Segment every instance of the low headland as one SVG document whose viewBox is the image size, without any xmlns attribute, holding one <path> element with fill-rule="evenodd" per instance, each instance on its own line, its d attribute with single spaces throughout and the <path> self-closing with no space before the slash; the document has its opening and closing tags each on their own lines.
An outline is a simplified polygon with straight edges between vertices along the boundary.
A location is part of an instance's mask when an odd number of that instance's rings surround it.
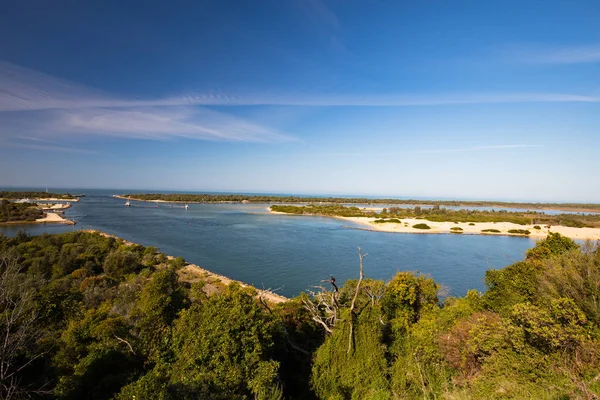
<svg viewBox="0 0 600 400">
<path fill-rule="evenodd" d="M 6 199 L 7 200 L 13 200 L 28 199 L 32 201 L 37 201 L 50 202 L 54 201 L 65 202 L 78 202 L 81 200 L 76 196 L 69 193 L 52 193 L 46 192 L 24 191 L 0 191 L 0 200 Z"/>
<path fill-rule="evenodd" d="M 24 224 L 53 223 L 74 225 L 74 221 L 69 220 L 58 214 L 71 206 L 66 204 L 44 205 L 40 205 L 36 203 L 23 203 L 11 202 L 4 199 L 0 201 L 0 224 Z"/>
<path fill-rule="evenodd" d="M 182 258 L 167 255 L 166 260 L 170 261 L 178 266 L 178 271 L 179 278 L 182 282 L 186 282 L 190 284 L 196 283 L 201 281 L 205 283 L 203 290 L 209 295 L 220 290 L 223 286 L 227 286 L 232 283 L 236 283 L 243 288 L 250 288 L 255 289 L 257 293 L 257 297 L 264 299 L 270 303 L 276 304 L 288 301 L 289 299 L 268 289 L 259 289 L 253 286 L 210 271 L 197 265 L 185 262 Z M 92 229 L 80 230 L 82 232 L 101 235 L 101 236 L 114 239 L 126 246 L 140 246 L 140 245 L 101 231 Z"/>
<path fill-rule="evenodd" d="M 559 233 L 566 237 L 581 240 L 600 240 L 600 215 L 561 214 L 555 215 L 549 215 L 537 212 L 522 212 L 459 210 L 450 210 L 438 207 L 430 209 L 423 209 L 418 206 L 412 209 L 394 207 L 377 212 L 356 207 L 345 207 L 341 205 L 311 205 L 305 206 L 283 205 L 274 205 L 269 207 L 270 213 L 319 216 L 338 218 L 362 225 L 368 230 L 401 233 L 440 234 L 471 234 L 494 235 L 525 236 L 539 238 L 546 238 L 549 232 Z"/>
</svg>

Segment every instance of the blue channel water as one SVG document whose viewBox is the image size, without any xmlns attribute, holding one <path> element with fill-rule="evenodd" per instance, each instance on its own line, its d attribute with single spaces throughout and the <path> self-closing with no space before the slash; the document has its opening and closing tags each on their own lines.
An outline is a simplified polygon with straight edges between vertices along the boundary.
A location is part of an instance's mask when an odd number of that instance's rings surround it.
<svg viewBox="0 0 600 400">
<path fill-rule="evenodd" d="M 417 271 L 431 275 L 437 282 L 447 286 L 450 295 L 464 295 L 468 289 L 485 290 L 484 276 L 487 269 L 504 267 L 523 258 L 525 251 L 535 245 L 535 240 L 527 238 L 502 236 L 427 234 L 404 234 L 366 231 L 345 221 L 320 217 L 275 215 L 268 213 L 268 204 L 190 204 L 188 211 L 175 205 L 132 202 L 132 207 L 124 207 L 124 201 L 111 196 L 122 191 L 86 189 L 86 196 L 67 211 L 66 216 L 75 219 L 78 225 L 20 225 L 0 226 L 0 233 L 12 237 L 21 229 L 35 236 L 44 232 L 58 233 L 91 228 L 100 230 L 146 246 L 155 246 L 167 254 L 184 257 L 187 261 L 224 275 L 263 288 L 281 288 L 279 293 L 285 296 L 295 296 L 333 274 L 340 283 L 358 276 L 357 245 L 370 254 L 365 260 L 365 275 L 370 278 L 388 280 L 398 271 Z"/>
</svg>

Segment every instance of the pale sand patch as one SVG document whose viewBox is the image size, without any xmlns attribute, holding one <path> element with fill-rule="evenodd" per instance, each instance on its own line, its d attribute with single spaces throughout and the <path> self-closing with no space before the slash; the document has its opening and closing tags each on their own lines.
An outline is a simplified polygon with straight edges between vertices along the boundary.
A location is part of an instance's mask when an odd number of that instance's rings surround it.
<svg viewBox="0 0 600 400">
<path fill-rule="evenodd" d="M 566 237 L 583 240 L 587 239 L 594 240 L 600 240 L 600 228 L 577 228 L 553 225 L 549 229 L 544 225 L 538 225 L 542 229 L 534 229 L 534 225 L 520 225 L 508 222 L 499 222 L 473 223 L 476 225 L 471 225 L 467 222 L 458 223 L 450 222 L 434 222 L 423 219 L 417 219 L 413 218 L 401 219 L 402 223 L 374 223 L 373 221 L 380 218 L 362 217 L 336 217 L 341 219 L 346 220 L 366 226 L 373 230 L 386 232 L 431 234 L 442 233 L 452 233 L 451 228 L 456 227 L 462 228 L 462 234 L 479 234 L 525 236 L 517 234 L 509 233 L 508 230 L 519 229 L 529 230 L 531 232 L 529 237 L 540 238 L 546 238 L 549 232 L 559 233 Z M 417 229 L 413 228 L 414 224 L 424 223 L 431 227 L 431 229 Z M 500 231 L 500 233 L 486 233 L 481 231 L 487 229 L 495 229 Z"/>
<path fill-rule="evenodd" d="M 35 201 L 49 201 L 68 202 L 78 202 L 81 200 L 78 198 L 69 198 L 65 199 L 51 198 L 33 198 L 30 200 Z"/>
<path fill-rule="evenodd" d="M 74 225 L 74 222 L 70 220 L 64 218 L 56 213 L 48 212 L 47 211 L 44 218 L 40 218 L 35 221 L 37 223 L 61 223 Z"/>
</svg>

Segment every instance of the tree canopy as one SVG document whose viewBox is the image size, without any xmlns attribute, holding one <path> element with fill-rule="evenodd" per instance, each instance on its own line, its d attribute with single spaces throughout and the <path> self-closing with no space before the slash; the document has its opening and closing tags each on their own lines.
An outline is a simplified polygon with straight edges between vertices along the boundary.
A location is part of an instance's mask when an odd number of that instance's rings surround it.
<svg viewBox="0 0 600 400">
<path fill-rule="evenodd" d="M 357 278 L 341 285 L 332 277 L 323 280 L 322 286 L 279 305 L 269 304 L 256 290 L 235 284 L 209 290 L 203 281 L 188 282 L 181 272 L 182 262 L 171 261 L 154 248 L 135 245 L 97 233 L 77 232 L 56 235 L 0 237 L 0 324 L 3 342 L 0 346 L 0 399 L 83 399 L 406 399 L 437 398 L 474 399 L 486 398 L 519 399 L 596 398 L 600 393 L 600 250 L 596 244 L 579 245 L 555 233 L 538 243 L 523 260 L 501 270 L 487 271 L 487 293 L 469 292 L 466 296 L 441 298 L 439 285 L 430 277 L 416 272 L 400 271 L 387 282 L 369 279 L 369 258 L 360 251 L 356 268 Z"/>
</svg>

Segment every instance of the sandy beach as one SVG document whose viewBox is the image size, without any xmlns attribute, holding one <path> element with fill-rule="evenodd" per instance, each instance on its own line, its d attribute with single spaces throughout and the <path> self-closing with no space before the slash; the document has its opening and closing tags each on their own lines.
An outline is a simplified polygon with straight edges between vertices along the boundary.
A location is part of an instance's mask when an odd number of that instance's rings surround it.
<svg viewBox="0 0 600 400">
<path fill-rule="evenodd" d="M 367 230 L 397 233 L 430 234 L 473 234 L 492 235 L 525 236 L 536 238 L 546 238 L 549 232 L 559 233 L 564 236 L 574 239 L 583 240 L 600 240 L 600 228 L 578 228 L 554 225 L 549 228 L 544 225 L 537 225 L 541 229 L 535 229 L 533 225 L 520 225 L 508 222 L 500 222 L 472 223 L 464 222 L 460 223 L 448 222 L 434 222 L 423 219 L 419 219 L 411 218 L 401 219 L 401 223 L 374 223 L 374 221 L 381 218 L 364 217 L 323 216 L 326 217 L 349 221 L 363 226 Z M 529 230 L 530 235 L 525 235 L 507 232 L 510 230 L 520 230 Z M 432 229 L 421 229 L 413 228 L 413 225 L 426 223 Z M 274 211 L 272 211 L 269 206 L 268 210 L 273 214 L 297 215 Z M 483 232 L 481 231 L 491 229 L 501 231 L 499 232 Z"/>
<path fill-rule="evenodd" d="M 36 201 L 55 202 L 78 202 L 81 200 L 78 198 L 69 198 L 65 199 L 51 198 L 34 198 L 36 199 L 31 199 L 32 201 Z"/>
<path fill-rule="evenodd" d="M 73 225 L 76 224 L 72 221 L 64 218 L 58 214 L 57 213 L 47 212 L 44 218 L 36 219 L 35 223 L 61 223 L 66 224 Z"/>
<path fill-rule="evenodd" d="M 481 223 L 471 223 L 438 222 L 434 222 L 421 219 L 401 219 L 402 223 L 373 223 L 378 218 L 358 217 L 338 217 L 341 219 L 351 221 L 365 226 L 372 230 L 378 231 L 404 233 L 437 234 L 446 234 L 453 233 L 452 228 L 461 228 L 463 231 L 455 230 L 464 234 L 506 235 L 517 236 L 525 236 L 523 235 L 507 232 L 510 230 L 527 230 L 530 232 L 529 237 L 540 238 L 545 238 L 549 232 L 559 233 L 564 236 L 569 238 L 583 240 L 587 239 L 594 240 L 600 240 L 600 228 L 579 228 L 560 226 L 552 226 L 549 228 L 543 225 L 539 225 L 541 229 L 535 229 L 533 225 L 522 225 L 506 222 L 499 222 L 495 223 L 491 222 Z M 413 228 L 413 225 L 424 223 L 428 225 L 431 229 L 419 229 Z M 491 232 L 481 232 L 488 229 L 494 229 L 500 231 L 499 233 Z"/>
</svg>

